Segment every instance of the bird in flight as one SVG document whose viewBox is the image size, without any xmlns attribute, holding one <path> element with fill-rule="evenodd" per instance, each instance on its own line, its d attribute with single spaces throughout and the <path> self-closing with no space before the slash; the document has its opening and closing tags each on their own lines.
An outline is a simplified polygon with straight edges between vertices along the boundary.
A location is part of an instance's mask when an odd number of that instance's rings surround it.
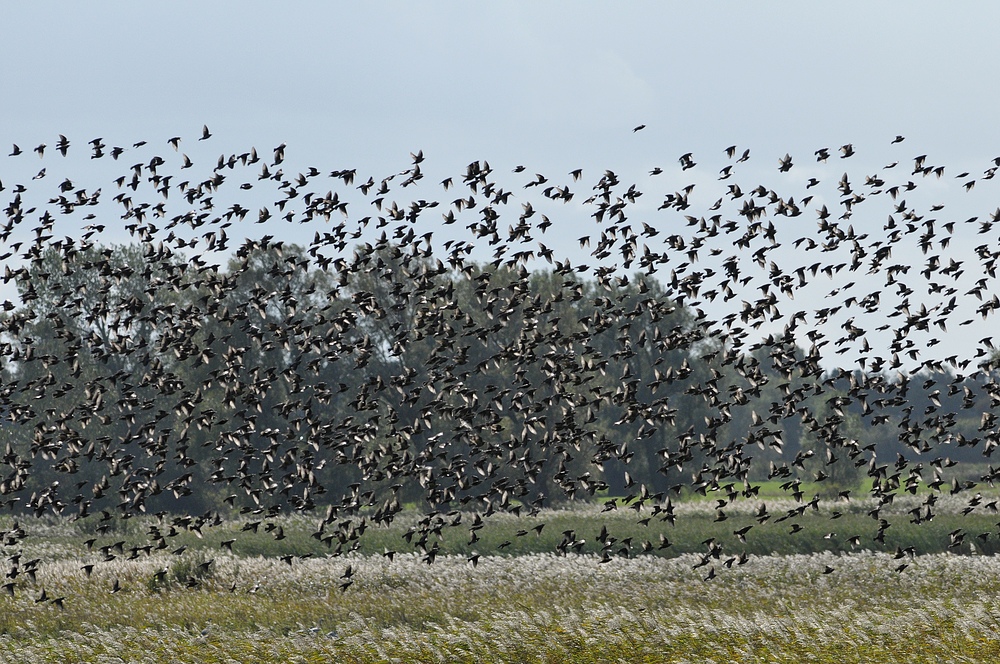
<svg viewBox="0 0 1000 664">
<path fill-rule="evenodd" d="M 369 531 L 392 524 L 407 503 L 420 505 L 388 559 L 406 547 L 430 565 L 444 555 L 447 528 L 469 529 L 461 540 L 507 553 L 554 532 L 536 521 L 553 502 L 587 501 L 653 530 L 685 518 L 673 501 L 702 493 L 717 521 L 752 520 L 754 536 L 784 521 L 783 533 L 808 536 L 807 518 L 844 517 L 843 502 L 870 488 L 873 546 L 884 546 L 891 513 L 902 501 L 920 499 L 906 518 L 924 524 L 943 507 L 929 498 L 946 492 L 971 513 L 988 509 L 981 486 L 999 479 L 988 461 L 999 445 L 995 411 L 997 350 L 990 331 L 1000 304 L 996 291 L 1000 209 L 960 212 L 991 186 L 999 157 L 952 178 L 928 154 L 915 157 L 913 171 L 872 167 L 861 143 L 840 146 L 843 167 L 832 171 L 827 147 L 796 168 L 788 151 L 748 181 L 750 148 L 698 152 L 719 177 L 698 178 L 692 151 L 679 156 L 680 170 L 638 164 L 631 172 L 564 167 L 555 170 L 481 160 L 422 181 L 440 166 L 420 149 L 387 173 L 367 173 L 348 164 L 302 164 L 285 144 L 263 153 L 248 145 L 209 160 L 179 152 L 181 136 L 115 145 L 110 137 L 90 140 L 94 173 L 64 174 L 79 159 L 66 135 L 59 135 L 41 170 L 24 170 L 17 143 L 2 166 L 0 244 L 4 260 L 0 398 L 6 431 L 0 499 L 13 518 L 61 514 L 93 522 L 92 556 L 80 569 L 97 580 L 103 563 L 171 552 L 180 560 L 226 516 L 240 522 L 237 535 L 212 541 L 231 551 L 239 538 L 266 538 L 287 547 L 295 538 L 281 519 L 288 513 L 309 515 L 315 545 L 333 556 L 353 554 Z M 609 521 L 596 540 L 565 531 L 556 553 L 591 552 L 601 565 L 670 548 L 665 531 L 633 540 Z M 700 563 L 716 579 L 742 559 L 721 544 L 745 544 L 751 527 L 738 523 L 705 545 Z M 523 520 L 512 537 L 492 540 L 480 528 L 497 513 Z M 143 540 L 117 535 L 120 520 L 156 514 Z M 763 477 L 781 485 L 789 505 L 758 500 Z M 12 520 L 2 536 L 12 551 L 30 535 Z M 36 565 L 7 560 L 8 579 L 36 574 Z M 345 592 L 363 573 L 349 564 L 337 584 Z M 978 481 L 948 469 L 974 459 Z M 177 581 L 196 587 L 212 561 Z M 948 540 L 957 547 L 976 540 L 957 531 Z M 214 136 L 204 124 L 199 142 Z"/>
</svg>

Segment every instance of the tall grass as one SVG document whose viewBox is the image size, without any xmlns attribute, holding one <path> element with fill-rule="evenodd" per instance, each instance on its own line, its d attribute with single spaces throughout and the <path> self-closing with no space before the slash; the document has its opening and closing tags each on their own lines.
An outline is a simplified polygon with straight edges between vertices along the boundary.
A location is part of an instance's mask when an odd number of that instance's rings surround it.
<svg viewBox="0 0 1000 664">
<path fill-rule="evenodd" d="M 998 545 L 997 517 L 983 502 L 969 512 L 967 500 L 942 495 L 929 522 L 910 523 L 921 496 L 903 498 L 877 511 L 871 501 L 821 503 L 817 510 L 792 500 L 740 501 L 721 508 L 711 501 L 677 503 L 673 523 L 648 509 L 585 505 L 520 517 L 506 514 L 486 518 L 470 544 L 474 513 L 404 514 L 389 528 L 368 528 L 356 551 L 339 556 L 314 536 L 316 519 L 283 516 L 255 533 L 244 531 L 245 521 L 226 521 L 200 534 L 180 529 L 166 547 L 145 552 L 150 527 L 166 528 L 158 518 L 134 519 L 103 534 L 86 521 L 22 520 L 30 535 L 20 553 L 22 560 L 39 559 L 34 579 L 25 572 L 13 579 L 13 596 L 0 594 L 0 661 L 32 662 L 437 661 L 659 662 L 664 661 L 858 662 L 867 661 L 1000 661 L 1000 560 L 990 555 Z M 421 521 L 429 534 L 423 549 L 406 542 L 405 533 L 419 533 Z M 759 521 L 762 501 L 771 518 Z M 431 565 L 425 549 L 438 551 Z M 234 539 L 231 553 L 219 544 Z M 733 533 L 749 526 L 742 541 Z M 580 546 L 559 546 L 570 539 Z"/>
<path fill-rule="evenodd" d="M 359 539 L 339 548 L 339 553 L 371 554 L 425 552 L 433 548 L 438 554 L 518 556 L 533 553 L 579 552 L 629 556 L 650 555 L 665 557 L 705 551 L 707 539 L 729 552 L 757 555 L 855 551 L 863 549 L 894 552 L 900 547 L 921 554 L 945 552 L 991 554 L 1000 551 L 1000 516 L 986 507 L 987 499 L 967 514 L 968 500 L 944 495 L 934 507 L 932 520 L 915 523 L 912 510 L 920 506 L 925 497 L 905 496 L 875 512 L 876 504 L 870 500 L 824 502 L 816 509 L 790 499 L 739 501 L 718 509 L 715 502 L 682 502 L 672 507 L 674 519 L 645 505 L 640 511 L 621 504 L 610 510 L 599 504 L 541 511 L 534 516 L 499 514 L 483 519 L 481 527 L 472 528 L 476 515 L 471 512 L 439 514 L 420 524 L 422 515 L 415 511 L 399 515 L 390 527 L 369 526 Z M 243 530 L 248 520 L 225 521 L 198 534 L 182 529 L 161 544 L 147 535 L 151 525 L 166 532 L 165 523 L 153 517 L 129 519 L 126 525 L 108 533 L 95 535 L 88 520 L 73 522 L 57 519 L 21 520 L 30 533 L 25 550 L 30 557 L 58 557 L 65 547 L 82 557 L 99 563 L 101 547 L 122 542 L 125 556 L 132 547 L 158 545 L 170 550 L 206 551 L 208 557 L 221 550 L 220 543 L 233 540 L 232 551 L 244 556 L 324 556 L 338 554 L 338 542 L 326 543 L 316 537 L 318 519 L 299 516 L 286 516 L 266 521 L 275 528 L 269 533 L 263 525 L 256 532 Z M 758 518 L 761 507 L 766 507 L 767 519 Z M 93 537 L 90 548 L 82 543 Z M 609 537 L 598 540 L 603 530 Z M 743 540 L 736 534 L 746 530 Z"/>
<path fill-rule="evenodd" d="M 699 567 L 701 556 L 688 554 L 669 559 L 651 557 L 602 561 L 601 556 L 533 554 L 517 558 L 483 557 L 475 569 L 463 556 L 446 556 L 429 566 L 416 555 L 313 558 L 290 565 L 274 560 L 224 554 L 214 558 L 215 573 L 194 589 L 175 582 L 153 592 L 144 580 L 172 562 L 169 553 L 133 561 L 113 561 L 87 578 L 72 560 L 52 562 L 39 571 L 37 586 L 20 588 L 14 597 L 0 600 L 0 660 L 21 662 L 108 661 L 285 662 L 289 661 L 404 662 L 451 661 L 641 662 L 686 661 L 747 662 L 996 661 L 1000 654 L 1000 562 L 993 557 L 940 554 L 898 560 L 890 554 L 862 553 L 759 557 L 729 569 L 718 562 Z M 41 589 L 67 596 L 62 609 L 50 601 L 36 602 Z M 353 582 L 340 590 L 349 563 Z M 113 579 L 121 580 L 121 591 L 111 594 Z"/>
</svg>

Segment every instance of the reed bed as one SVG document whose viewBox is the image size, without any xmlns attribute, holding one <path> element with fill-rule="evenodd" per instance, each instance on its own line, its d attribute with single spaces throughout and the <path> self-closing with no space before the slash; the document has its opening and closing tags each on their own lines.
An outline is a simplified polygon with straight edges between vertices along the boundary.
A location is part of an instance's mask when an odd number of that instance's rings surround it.
<svg viewBox="0 0 1000 664">
<path fill-rule="evenodd" d="M 0 660 L 15 662 L 480 662 L 484 661 L 541 662 L 949 662 L 996 661 L 1000 656 L 1000 559 L 989 556 L 938 554 L 912 557 L 870 552 L 751 557 L 744 565 L 687 553 L 674 557 L 616 557 L 605 563 L 598 555 L 483 556 L 474 567 L 465 556 L 442 556 L 429 566 L 419 555 L 315 557 L 290 561 L 217 553 L 208 565 L 203 551 L 175 555 L 164 553 L 96 566 L 88 577 L 75 557 L 52 559 L 39 567 L 36 578 L 0 601 Z"/>
</svg>

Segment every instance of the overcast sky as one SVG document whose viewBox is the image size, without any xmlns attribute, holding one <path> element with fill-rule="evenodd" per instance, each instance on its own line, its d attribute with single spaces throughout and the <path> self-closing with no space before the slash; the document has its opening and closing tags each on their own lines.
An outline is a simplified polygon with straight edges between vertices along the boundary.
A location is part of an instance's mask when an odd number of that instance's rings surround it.
<svg viewBox="0 0 1000 664">
<path fill-rule="evenodd" d="M 117 137 L 120 143 L 182 135 L 196 138 L 203 123 L 210 124 L 220 145 L 287 143 L 306 158 L 392 168 L 417 148 L 446 165 L 484 158 L 545 165 L 588 164 L 609 167 L 671 159 L 684 152 L 720 150 L 732 143 L 750 146 L 773 159 L 785 153 L 850 142 L 874 149 L 899 133 L 945 162 L 977 157 L 992 141 L 1000 87 L 994 85 L 998 50 L 995 33 L 1000 11 L 993 3 L 869 2 L 807 3 L 619 3 L 570 2 L 473 4 L 467 3 L 51 2 L 5 3 L 0 12 L 3 101 L 0 110 L 4 138 L 29 144 L 63 133 L 74 138 Z M 642 146 L 630 141 L 629 130 L 638 123 L 648 125 Z"/>
<path fill-rule="evenodd" d="M 377 178 L 410 166 L 410 153 L 423 149 L 428 182 L 461 173 L 468 162 L 485 159 L 499 172 L 524 164 L 528 173 L 565 174 L 583 167 L 588 187 L 607 168 L 648 190 L 647 206 L 690 183 L 716 186 L 729 144 L 753 150 L 739 183 L 746 189 L 777 175 L 778 158 L 791 153 L 797 166 L 788 176 L 801 184 L 814 175 L 834 182 L 848 165 L 836 163 L 823 172 L 812 155 L 815 149 L 852 143 L 857 153 L 848 163 L 855 179 L 897 160 L 908 167 L 919 153 L 955 172 L 981 173 L 1000 152 L 996 119 L 1000 93 L 996 80 L 1000 7 L 993 3 L 869 2 L 806 3 L 666 2 L 422 3 L 242 2 L 55 2 L 3 3 L 0 15 L 0 160 L 15 142 L 26 150 L 64 134 L 86 155 L 86 142 L 96 137 L 126 147 L 143 140 L 163 151 L 169 137 L 182 136 L 181 152 L 203 161 L 255 147 L 263 154 L 285 142 L 288 163 L 325 170 L 353 168 Z M 960 186 L 926 185 L 951 206 L 977 215 L 994 210 L 990 189 L 958 204 Z M 39 167 L 39 161 L 16 168 L 0 161 L 0 182 L 13 183 Z M 882 214 L 874 221 L 855 220 L 860 231 L 881 232 Z M 691 151 L 699 167 L 682 172 L 677 157 Z M 102 167 L 82 160 L 78 165 L 103 178 Z M 212 129 L 211 141 L 197 142 L 203 123 Z M 666 171 L 657 180 L 647 174 L 657 165 Z"/>
</svg>

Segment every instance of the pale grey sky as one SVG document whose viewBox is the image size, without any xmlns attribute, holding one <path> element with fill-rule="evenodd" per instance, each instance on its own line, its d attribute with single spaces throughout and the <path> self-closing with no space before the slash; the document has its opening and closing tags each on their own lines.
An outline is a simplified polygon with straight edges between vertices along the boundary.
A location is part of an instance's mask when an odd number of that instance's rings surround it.
<svg viewBox="0 0 1000 664">
<path fill-rule="evenodd" d="M 196 137 L 203 122 L 213 128 L 218 142 L 236 145 L 287 142 L 307 160 L 338 160 L 354 165 L 391 168 L 418 148 L 448 166 L 483 158 L 530 163 L 625 168 L 628 164 L 672 159 L 683 152 L 716 151 L 736 142 L 770 158 L 836 143 L 880 146 L 898 133 L 947 162 L 975 157 L 990 143 L 1000 90 L 993 83 L 998 49 L 994 32 L 1000 9 L 991 3 L 870 2 L 808 3 L 627 3 L 562 2 L 478 5 L 466 3 L 51 2 L 5 3 L 0 11 L 3 100 L 0 115 L 5 138 L 29 144 L 62 133 L 81 141 L 99 135 L 127 142 L 178 134 Z M 628 129 L 647 123 L 643 146 L 629 140 Z"/>
<path fill-rule="evenodd" d="M 536 171 L 563 180 L 570 169 L 584 168 L 581 194 L 608 168 L 643 189 L 651 222 L 664 195 L 696 182 L 700 188 L 692 214 L 701 215 L 728 183 L 716 180 L 729 144 L 753 151 L 736 180 L 745 188 L 784 182 L 799 196 L 809 176 L 825 180 L 830 208 L 836 205 L 835 181 L 849 168 L 855 182 L 898 159 L 904 182 L 918 153 L 954 172 L 980 174 L 1000 152 L 995 118 L 1000 99 L 996 78 L 1000 8 L 993 3 L 869 2 L 534 3 L 266 2 L 35 2 L 0 4 L 0 182 L 20 182 L 45 165 L 53 177 L 90 178 L 105 185 L 135 162 L 168 149 L 166 139 L 182 136 L 181 152 L 209 168 L 220 154 L 240 153 L 254 146 L 264 155 L 285 142 L 288 170 L 357 168 L 360 176 L 379 178 L 410 166 L 410 151 L 424 150 L 427 184 L 413 196 L 451 200 L 432 186 L 476 160 L 487 159 L 525 200 L 538 200 L 520 187 Z M 938 195 L 958 220 L 995 209 L 998 191 L 982 186 L 964 197 L 959 183 L 922 181 L 920 193 L 930 205 Z M 144 139 L 150 146 L 117 162 L 89 162 L 86 142 L 96 137 L 124 148 Z M 70 138 L 80 161 L 58 165 L 50 155 L 58 133 Z M 5 158 L 14 142 L 27 151 L 42 142 L 51 146 L 43 162 Z M 882 233 L 885 205 L 876 216 L 852 219 L 859 232 Z M 577 232 L 546 240 L 570 253 Z M 778 174 L 778 159 L 789 152 L 797 165 L 790 173 Z M 813 151 L 824 146 L 835 150 L 829 164 L 816 164 Z M 835 149 L 852 143 L 858 154 L 840 164 Z M 677 157 L 693 152 L 699 166 L 682 172 Z M 971 355 L 979 337 L 970 332 L 957 344 Z M 203 123 L 214 133 L 210 141 L 197 142 Z M 516 178 L 509 171 L 521 163 L 528 170 Z M 657 180 L 647 173 L 657 165 L 665 170 Z M 803 235 L 816 227 L 810 210 Z M 971 250 L 975 237 L 952 248 Z M 897 134 L 907 137 L 903 144 L 889 145 Z M 590 213 L 564 212 L 574 220 Z"/>
</svg>

